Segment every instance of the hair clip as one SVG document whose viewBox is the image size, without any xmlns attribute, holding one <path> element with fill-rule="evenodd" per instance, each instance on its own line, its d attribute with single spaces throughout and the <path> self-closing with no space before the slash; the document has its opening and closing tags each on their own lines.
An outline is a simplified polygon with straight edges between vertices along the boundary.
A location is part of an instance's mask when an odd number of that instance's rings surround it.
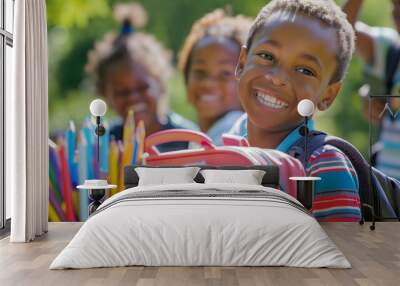
<svg viewBox="0 0 400 286">
<path fill-rule="evenodd" d="M 121 30 L 121 35 L 128 35 L 135 32 L 135 30 L 134 28 L 131 24 L 129 20 L 125 20 L 123 23 Z"/>
</svg>

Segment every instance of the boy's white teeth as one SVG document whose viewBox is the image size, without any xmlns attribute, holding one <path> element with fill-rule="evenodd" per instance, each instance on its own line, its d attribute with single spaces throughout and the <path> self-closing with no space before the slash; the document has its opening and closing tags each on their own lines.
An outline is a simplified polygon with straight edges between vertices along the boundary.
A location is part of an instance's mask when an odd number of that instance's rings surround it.
<svg viewBox="0 0 400 286">
<path fill-rule="evenodd" d="M 282 109 L 287 107 L 288 105 L 288 104 L 280 100 L 275 97 L 261 92 L 257 92 L 256 95 L 258 101 L 262 104 L 271 108 L 278 109 Z"/>
<path fill-rule="evenodd" d="M 208 102 L 210 101 L 214 101 L 218 99 L 220 97 L 216 95 L 207 94 L 202 95 L 200 96 L 200 100 Z"/>
</svg>

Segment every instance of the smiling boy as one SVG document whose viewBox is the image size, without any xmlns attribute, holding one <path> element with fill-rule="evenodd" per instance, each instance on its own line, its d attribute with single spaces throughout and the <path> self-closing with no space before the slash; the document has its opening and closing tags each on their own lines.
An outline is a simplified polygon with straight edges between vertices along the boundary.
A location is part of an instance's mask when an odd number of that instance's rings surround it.
<svg viewBox="0 0 400 286">
<path fill-rule="evenodd" d="M 354 49 L 354 32 L 340 8 L 332 0 L 273 0 L 261 10 L 250 31 L 246 45 L 242 47 L 236 73 L 239 80 L 239 96 L 246 113 L 234 126 L 231 133 L 246 137 L 251 146 L 274 149 L 290 153 L 294 143 L 301 138 L 299 131 L 302 120 L 297 111 L 297 104 L 303 99 L 310 99 L 322 111 L 326 110 L 334 101 L 341 87 L 343 79 Z M 360 217 L 360 206 L 357 175 L 349 159 L 339 150 L 332 146 L 326 145 L 312 152 L 305 166 L 308 175 L 321 177 L 321 181 L 317 182 L 313 210 L 314 216 L 321 221 L 358 221 Z M 312 120 L 308 128 L 312 129 Z"/>
</svg>

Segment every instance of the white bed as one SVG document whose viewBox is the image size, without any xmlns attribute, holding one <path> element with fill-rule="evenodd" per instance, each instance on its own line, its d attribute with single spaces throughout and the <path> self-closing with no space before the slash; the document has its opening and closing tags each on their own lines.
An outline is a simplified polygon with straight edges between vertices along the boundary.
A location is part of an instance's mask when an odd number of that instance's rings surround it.
<svg viewBox="0 0 400 286">
<path fill-rule="evenodd" d="M 275 266 L 350 268 L 350 264 L 313 217 L 294 199 L 288 195 L 275 189 L 256 185 L 208 184 L 190 183 L 158 186 L 141 186 L 128 189 L 105 201 L 94 215 L 90 217 L 72 240 L 50 265 L 50 269 L 108 267 L 135 265 L 158 266 Z"/>
</svg>

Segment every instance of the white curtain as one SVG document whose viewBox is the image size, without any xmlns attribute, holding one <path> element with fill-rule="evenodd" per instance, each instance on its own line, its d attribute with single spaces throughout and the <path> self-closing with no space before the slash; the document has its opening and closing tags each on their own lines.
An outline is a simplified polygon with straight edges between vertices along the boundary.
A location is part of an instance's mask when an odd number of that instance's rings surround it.
<svg viewBox="0 0 400 286">
<path fill-rule="evenodd" d="M 15 4 L 14 33 L 14 53 L 13 92 L 11 97 L 6 99 L 6 187 L 11 189 L 11 231 L 10 242 L 28 242 L 48 231 L 48 115 L 47 111 L 48 105 L 48 79 L 46 4 L 44 0 L 17 0 Z"/>
</svg>

